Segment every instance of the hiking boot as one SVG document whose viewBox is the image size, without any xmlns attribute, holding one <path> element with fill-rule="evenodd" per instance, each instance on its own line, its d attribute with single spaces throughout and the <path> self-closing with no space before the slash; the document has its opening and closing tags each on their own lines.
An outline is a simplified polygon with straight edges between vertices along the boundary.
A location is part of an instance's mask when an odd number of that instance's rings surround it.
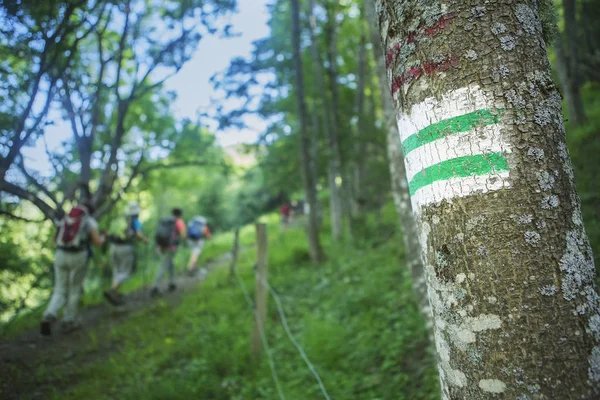
<svg viewBox="0 0 600 400">
<path fill-rule="evenodd" d="M 162 295 L 158 288 L 156 287 L 152 288 L 150 295 L 152 298 L 160 297 Z"/>
<path fill-rule="evenodd" d="M 51 334 L 51 323 L 48 321 L 42 321 L 40 325 L 40 334 L 44 336 L 50 336 Z"/>
<path fill-rule="evenodd" d="M 116 306 L 123 304 L 124 300 L 118 296 L 120 296 L 120 294 L 111 289 L 107 291 L 103 292 L 103 294 L 105 298 L 111 305 Z"/>
<path fill-rule="evenodd" d="M 114 297 L 117 303 L 117 305 L 124 305 L 126 301 L 125 295 L 119 292 L 115 292 L 114 295 Z"/>
<path fill-rule="evenodd" d="M 168 291 L 171 292 L 175 291 L 176 289 L 176 285 L 174 283 L 170 283 L 168 286 Z"/>
<path fill-rule="evenodd" d="M 56 317 L 52 315 L 49 315 L 45 317 L 44 318 L 40 325 L 40 334 L 44 336 L 50 336 L 51 334 L 51 329 L 52 323 L 56 321 Z"/>
<path fill-rule="evenodd" d="M 63 321 L 60 327 L 61 333 L 66 334 L 68 334 L 82 328 L 82 324 L 77 321 Z"/>
</svg>

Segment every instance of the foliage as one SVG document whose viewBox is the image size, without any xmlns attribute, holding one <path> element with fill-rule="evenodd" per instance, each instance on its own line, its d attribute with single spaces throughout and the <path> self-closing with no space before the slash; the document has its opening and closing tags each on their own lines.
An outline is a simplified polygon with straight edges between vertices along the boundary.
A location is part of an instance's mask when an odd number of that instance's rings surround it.
<svg viewBox="0 0 600 400">
<path fill-rule="evenodd" d="M 360 38 L 366 27 L 357 4 L 345 1 L 342 5 L 327 1 L 316 7 L 318 49 L 323 55 L 330 44 L 328 35 L 322 34 L 333 25 L 337 31 L 337 41 L 338 61 L 336 83 L 340 93 L 339 107 L 329 116 L 322 115 L 323 110 L 317 106 L 320 100 L 318 82 L 311 65 L 316 62 L 322 62 L 324 70 L 328 68 L 324 58 L 314 61 L 309 43 L 302 39 L 302 56 L 305 72 L 306 95 L 310 110 L 310 128 L 317 152 L 317 179 L 322 184 L 326 183 L 327 163 L 331 157 L 325 133 L 325 124 L 328 118 L 336 118 L 340 123 L 342 159 L 345 165 L 343 174 L 350 174 L 352 163 L 362 165 L 362 180 L 353 196 L 362 197 L 367 204 L 372 200 L 367 196 L 362 196 L 362 192 L 389 191 L 389 180 L 383 126 L 377 122 L 380 95 L 375 74 L 375 61 L 369 51 L 367 59 L 366 98 L 364 110 L 357 110 Z M 301 188 L 298 131 L 298 112 L 294 100 L 296 91 L 289 30 L 290 18 L 289 2 L 280 0 L 271 5 L 270 36 L 255 42 L 252 57 L 247 60 L 238 57 L 232 61 L 228 69 L 212 78 L 215 88 L 228 98 L 239 98 L 243 100 L 242 108 L 226 109 L 222 107 L 215 113 L 222 126 L 243 126 L 243 114 L 256 113 L 271 123 L 261 139 L 260 164 L 265 180 L 265 187 L 274 192 L 293 193 Z M 303 27 L 308 25 L 307 13 L 302 13 Z M 325 14 L 324 6 L 331 7 L 333 14 Z"/>
<path fill-rule="evenodd" d="M 600 273 L 600 187 L 598 179 L 600 172 L 599 164 L 593 161 L 600 150 L 600 84 L 589 84 L 583 88 L 583 96 L 588 116 L 588 122 L 577 128 L 571 128 L 567 121 L 567 141 L 573 164 L 578 193 L 581 199 L 583 218 L 588 236 L 590 240 L 595 258 L 597 269 Z"/>
<path fill-rule="evenodd" d="M 269 220 L 269 269 L 270 283 L 280 295 L 292 331 L 317 369 L 331 397 L 347 399 L 439 399 L 437 377 L 421 317 L 416 304 L 407 272 L 397 266 L 403 251 L 397 244 L 401 239 L 385 231 L 356 247 L 330 247 L 331 260 L 316 269 L 310 265 L 302 231 L 297 227 L 280 235 L 276 215 Z M 225 267 L 213 270 L 200 290 L 190 294 L 175 308 L 162 301 L 111 330 L 108 341 L 120 345 L 106 353 L 106 347 L 96 345 L 91 331 L 88 347 L 68 363 L 52 366 L 54 381 L 68 380 L 74 384 L 64 390 L 56 387 L 55 398 L 149 398 L 273 399 L 277 397 L 265 356 L 257 363 L 250 358 L 249 348 L 252 314 L 236 281 L 228 280 Z M 267 333 L 278 375 L 287 398 L 296 399 L 320 396 L 316 382 L 283 331 L 274 303 L 270 298 Z M 243 248 L 238 267 L 244 283 L 253 297 L 253 227 L 246 227 L 241 234 Z M 369 220 L 370 231 L 378 232 L 374 214 Z M 231 246 L 231 234 L 215 239 Z M 394 208 L 389 204 L 385 210 L 385 217 L 393 218 Z M 42 364 L 38 369 L 40 373 L 49 367 Z M 378 251 L 365 251 L 375 245 Z M 73 371 L 73 362 L 80 367 Z"/>
</svg>

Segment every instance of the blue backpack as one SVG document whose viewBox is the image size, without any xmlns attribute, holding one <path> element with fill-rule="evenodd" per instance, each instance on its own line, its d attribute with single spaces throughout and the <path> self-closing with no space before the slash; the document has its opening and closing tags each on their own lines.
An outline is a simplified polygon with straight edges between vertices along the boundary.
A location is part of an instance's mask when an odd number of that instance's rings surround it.
<svg viewBox="0 0 600 400">
<path fill-rule="evenodd" d="M 193 219 L 188 223 L 188 233 L 187 235 L 189 239 L 195 240 L 199 240 L 204 238 L 204 228 L 205 224 L 203 219 L 197 217 Z"/>
</svg>

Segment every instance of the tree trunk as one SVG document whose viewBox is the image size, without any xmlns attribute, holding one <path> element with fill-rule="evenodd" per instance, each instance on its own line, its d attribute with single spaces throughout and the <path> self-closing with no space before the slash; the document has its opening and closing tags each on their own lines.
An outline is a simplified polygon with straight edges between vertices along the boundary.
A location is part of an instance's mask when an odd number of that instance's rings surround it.
<svg viewBox="0 0 600 400">
<path fill-rule="evenodd" d="M 374 0 L 365 0 L 366 15 L 371 25 L 370 37 L 376 62 L 377 74 L 379 78 L 383 109 L 387 130 L 387 144 L 391 182 L 391 189 L 403 236 L 405 251 L 405 262 L 412 274 L 413 287 L 417 295 L 420 309 L 424 315 L 428 324 L 431 324 L 431 312 L 427 295 L 427 290 L 424 275 L 424 269 L 421 257 L 421 250 L 411 204 L 399 133 L 396 121 L 396 115 L 387 83 L 387 74 L 383 49 L 380 37 L 374 26 L 376 22 L 374 6 Z"/>
<path fill-rule="evenodd" d="M 126 132 L 125 124 L 125 120 L 130 104 L 131 100 L 129 99 L 123 101 L 119 100 L 117 108 L 117 119 L 115 132 L 112 143 L 108 161 L 102 173 L 98 186 L 98 188 L 93 198 L 96 209 L 99 209 L 108 199 L 113 188 L 114 183 L 117 177 L 118 156 L 118 151 L 121 146 L 123 138 Z"/>
<path fill-rule="evenodd" d="M 312 181 L 315 186 L 315 189 L 318 194 L 318 181 L 319 177 L 318 173 L 319 169 L 318 165 L 319 151 L 319 131 L 320 133 L 319 117 L 318 102 L 313 99 L 312 106 L 312 110 L 311 114 L 312 118 L 312 123 L 310 139 L 311 145 L 310 157 L 311 161 L 310 167 L 311 171 Z M 317 207 L 314 211 L 317 217 L 317 226 L 321 228 L 321 207 L 318 200 L 315 205 Z"/>
<path fill-rule="evenodd" d="M 303 181 L 306 200 L 309 206 L 307 229 L 310 256 L 312 261 L 316 263 L 322 261 L 324 257 L 320 243 L 316 210 L 317 210 L 317 195 L 310 168 L 310 156 L 311 146 L 307 128 L 307 116 L 304 89 L 304 80 L 300 48 L 300 21 L 298 0 L 291 0 L 293 56 L 294 60 L 296 79 L 296 90 L 298 111 L 300 126 L 299 130 L 302 172 Z"/>
<path fill-rule="evenodd" d="M 583 115 L 583 105 L 579 86 L 575 82 L 574 76 L 570 73 L 571 67 L 569 63 L 569 59 L 564 50 L 564 45 L 562 37 L 560 37 L 555 41 L 556 65 L 557 73 L 560 81 L 559 83 L 567 105 L 567 109 L 569 112 L 569 120 L 571 120 L 574 126 L 579 125 L 581 121 L 586 118 Z"/>
<path fill-rule="evenodd" d="M 336 177 L 340 173 L 336 173 L 335 150 L 330 144 L 335 141 L 332 135 L 337 135 L 330 106 L 327 96 L 325 82 L 322 65 L 322 60 L 319 53 L 318 43 L 315 35 L 316 25 L 316 20 L 313 13 L 315 6 L 314 0 L 309 0 L 309 7 L 310 30 L 311 46 L 311 51 L 313 62 L 313 72 L 317 87 L 318 97 L 320 104 L 323 125 L 327 140 L 329 153 L 328 166 L 328 185 L 330 193 L 330 213 L 332 236 L 335 240 L 339 240 L 342 235 L 342 229 L 341 195 L 336 182 Z"/>
<path fill-rule="evenodd" d="M 595 56 L 598 50 L 596 42 L 594 33 L 591 28 L 593 23 L 589 16 L 594 14 L 591 7 L 590 9 L 590 2 L 583 1 L 581 4 L 582 9 L 581 18 L 581 23 L 580 25 L 583 30 L 584 34 L 585 46 L 587 55 Z"/>
<path fill-rule="evenodd" d="M 88 190 L 80 190 L 80 201 L 84 201 L 90 196 L 89 189 L 89 184 L 91 180 L 91 172 L 92 142 L 92 137 L 83 136 L 79 136 L 75 135 L 75 138 L 78 149 L 81 166 L 80 179 L 79 183 L 80 187 L 84 187 Z"/>
<path fill-rule="evenodd" d="M 568 102 L 569 120 L 575 126 L 579 126 L 586 121 L 586 117 L 580 91 L 581 82 L 580 60 L 579 49 L 578 26 L 576 12 L 576 5 L 575 0 L 563 0 L 564 22 L 564 35 L 566 39 L 567 48 L 568 52 L 565 52 L 563 47 L 563 59 L 568 60 L 568 73 L 564 85 L 568 94 L 567 98 Z"/>
<path fill-rule="evenodd" d="M 352 187 L 352 201 L 353 205 L 352 214 L 358 214 L 361 210 L 364 198 L 364 194 L 362 190 L 362 179 L 364 175 L 365 163 L 368 154 L 368 145 L 363 149 L 361 137 L 365 134 L 365 112 L 364 108 L 365 100 L 366 66 L 366 39 L 364 34 L 361 34 L 358 56 L 357 90 L 356 109 L 357 124 L 355 134 L 353 150 L 352 175 L 352 181 L 350 184 Z"/>
<path fill-rule="evenodd" d="M 570 159 L 567 151 L 560 97 L 553 83 L 536 2 L 446 2 L 377 0 L 378 20 L 386 54 L 388 73 L 398 118 L 413 209 L 424 254 L 428 291 L 435 323 L 435 338 L 443 397 L 449 399 L 570 399 L 597 398 L 600 393 L 600 298 L 596 291 L 594 262 L 582 220 Z"/>
<path fill-rule="evenodd" d="M 343 169 L 339 139 L 339 119 L 338 110 L 339 106 L 337 80 L 337 32 L 335 15 L 330 4 L 327 4 L 327 23 L 325 35 L 327 40 L 327 54 L 329 65 L 327 69 L 328 77 L 328 82 L 331 95 L 331 114 L 329 120 L 330 124 L 328 142 L 328 146 L 330 151 L 329 164 L 329 176 L 331 219 L 332 233 L 334 240 L 339 240 L 343 234 L 343 227 L 344 203 L 342 196 L 347 194 L 347 189 L 348 184 L 347 179 L 343 179 L 342 173 Z"/>
</svg>

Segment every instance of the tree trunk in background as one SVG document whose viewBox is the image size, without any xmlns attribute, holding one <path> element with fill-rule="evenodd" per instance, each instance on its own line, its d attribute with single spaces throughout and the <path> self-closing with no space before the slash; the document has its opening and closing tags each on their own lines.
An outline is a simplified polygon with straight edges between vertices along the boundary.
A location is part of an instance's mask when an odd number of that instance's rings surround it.
<svg viewBox="0 0 600 400">
<path fill-rule="evenodd" d="M 327 3 L 327 22 L 325 35 L 327 42 L 327 58 L 330 66 L 327 69 L 329 80 L 329 87 L 331 95 L 331 114 L 329 119 L 330 125 L 329 131 L 328 146 L 330 151 L 329 170 L 329 185 L 330 189 L 331 217 L 332 232 L 335 240 L 339 240 L 342 236 L 343 232 L 343 221 L 344 211 L 349 212 L 348 185 L 348 181 L 342 176 L 343 170 L 343 166 L 339 141 L 339 120 L 338 109 L 339 107 L 337 77 L 337 23 L 335 19 L 336 14 L 333 9 L 333 5 Z M 342 195 L 346 197 L 344 201 Z"/>
<path fill-rule="evenodd" d="M 566 53 L 564 46 L 562 47 L 563 59 L 567 61 L 568 68 L 567 69 L 566 80 L 564 83 L 565 90 L 568 94 L 566 97 L 568 103 L 569 119 L 574 126 L 579 126 L 586 121 L 586 117 L 580 91 L 581 82 L 581 76 L 579 47 L 578 26 L 576 12 L 576 5 L 575 0 L 563 0 L 564 22 L 565 25 L 563 34 L 566 39 Z"/>
<path fill-rule="evenodd" d="M 582 220 L 570 159 L 567 150 L 560 97 L 553 83 L 536 2 L 520 1 L 425 2 L 418 0 L 377 0 L 377 14 L 398 121 L 412 202 L 424 257 L 429 297 L 434 317 L 435 336 L 443 399 L 593 399 L 600 394 L 600 303 L 596 288 L 594 262 Z"/>
<path fill-rule="evenodd" d="M 336 147 L 332 147 L 332 143 L 337 143 L 337 130 L 330 106 L 327 96 L 324 75 L 322 65 L 322 60 L 319 53 L 318 43 L 315 35 L 316 25 L 316 21 L 313 13 L 315 6 L 314 0 L 309 0 L 309 7 L 310 30 L 311 46 L 311 52 L 313 60 L 313 72 L 315 76 L 315 81 L 317 85 L 318 97 L 320 101 L 321 112 L 323 125 L 327 140 L 329 153 L 328 162 L 328 185 L 330 193 L 330 212 L 332 235 L 335 241 L 341 238 L 343 229 L 342 224 L 342 206 L 340 189 L 336 183 L 336 177 L 340 175 L 339 170 L 336 169 L 338 157 L 336 154 Z"/>
<path fill-rule="evenodd" d="M 310 25 L 309 31 L 311 42 L 311 49 L 313 72 L 316 84 L 316 96 L 315 107 L 313 115 L 313 126 L 319 127 L 319 117 L 328 143 L 331 141 L 330 138 L 331 132 L 329 118 L 331 118 L 330 106 L 327 97 L 325 82 L 322 65 L 322 60 L 319 53 L 318 44 L 317 40 L 315 36 L 316 22 L 313 12 L 315 7 L 314 0 L 310 0 L 308 14 Z M 339 232 L 341 232 L 341 212 L 339 215 L 340 220 L 338 224 L 334 224 L 335 221 L 333 207 L 333 194 L 338 192 L 336 186 L 331 183 L 336 181 L 332 167 L 332 159 L 334 159 L 329 148 L 328 175 L 328 184 L 330 191 L 331 216 L 332 236 L 336 238 L 336 230 L 339 226 Z M 318 146 L 318 143 L 313 143 L 313 146 Z"/>
<path fill-rule="evenodd" d="M 311 147 L 310 154 L 311 163 L 310 164 L 312 182 L 315 187 L 316 192 L 318 193 L 318 177 L 319 137 L 320 128 L 319 121 L 319 111 L 317 101 L 313 99 L 311 114 L 312 118 L 312 122 L 310 140 Z M 317 226 L 321 228 L 321 207 L 317 198 L 315 213 L 317 217 Z"/>
<path fill-rule="evenodd" d="M 374 7 L 374 0 L 365 0 L 366 15 L 370 24 L 370 38 L 376 62 L 377 74 L 379 79 L 383 110 L 387 131 L 387 143 L 390 173 L 391 177 L 391 190 L 398 215 L 404 243 L 406 264 L 411 272 L 413 287 L 417 295 L 420 309 L 424 315 L 428 324 L 431 325 L 431 312 L 429 304 L 419 241 L 410 199 L 399 133 L 396 121 L 396 115 L 389 90 L 384 54 L 381 40 L 376 28 L 376 19 Z"/>
<path fill-rule="evenodd" d="M 360 41 L 358 65 L 357 82 L 356 114 L 357 120 L 353 149 L 353 159 L 351 167 L 351 174 L 352 180 L 349 184 L 352 194 L 352 215 L 360 213 L 365 194 L 362 189 L 362 179 L 364 175 L 365 163 L 368 152 L 366 147 L 364 147 L 361 139 L 365 132 L 365 106 L 366 62 L 366 37 L 361 33 Z"/>
<path fill-rule="evenodd" d="M 76 135 L 76 142 L 79 154 L 81 165 L 81 169 L 79 183 L 80 188 L 87 188 L 85 189 L 80 189 L 79 201 L 83 201 L 91 199 L 90 187 L 89 187 L 92 175 L 91 164 L 92 153 L 93 137 L 89 137 L 84 135 L 80 136 Z"/>
<path fill-rule="evenodd" d="M 315 184 L 312 181 L 312 177 L 310 165 L 311 161 L 310 158 L 311 146 L 307 128 L 307 115 L 304 91 L 304 80 L 300 48 L 300 21 L 298 0 L 291 0 L 293 54 L 296 77 L 296 89 L 300 127 L 299 131 L 301 156 L 302 174 L 304 186 L 305 196 L 310 208 L 307 218 L 307 232 L 310 256 L 312 261 L 315 263 L 322 261 L 324 257 L 320 243 L 316 210 L 317 210 L 317 196 Z"/>
<path fill-rule="evenodd" d="M 586 51 L 587 54 L 592 56 L 596 54 L 598 50 L 595 38 L 593 33 L 591 30 L 593 19 L 594 18 L 590 19 L 590 15 L 592 14 L 592 10 L 588 2 L 584 1 L 581 4 L 582 9 L 581 18 L 581 23 L 580 25 L 583 30 L 584 34 Z"/>
</svg>

